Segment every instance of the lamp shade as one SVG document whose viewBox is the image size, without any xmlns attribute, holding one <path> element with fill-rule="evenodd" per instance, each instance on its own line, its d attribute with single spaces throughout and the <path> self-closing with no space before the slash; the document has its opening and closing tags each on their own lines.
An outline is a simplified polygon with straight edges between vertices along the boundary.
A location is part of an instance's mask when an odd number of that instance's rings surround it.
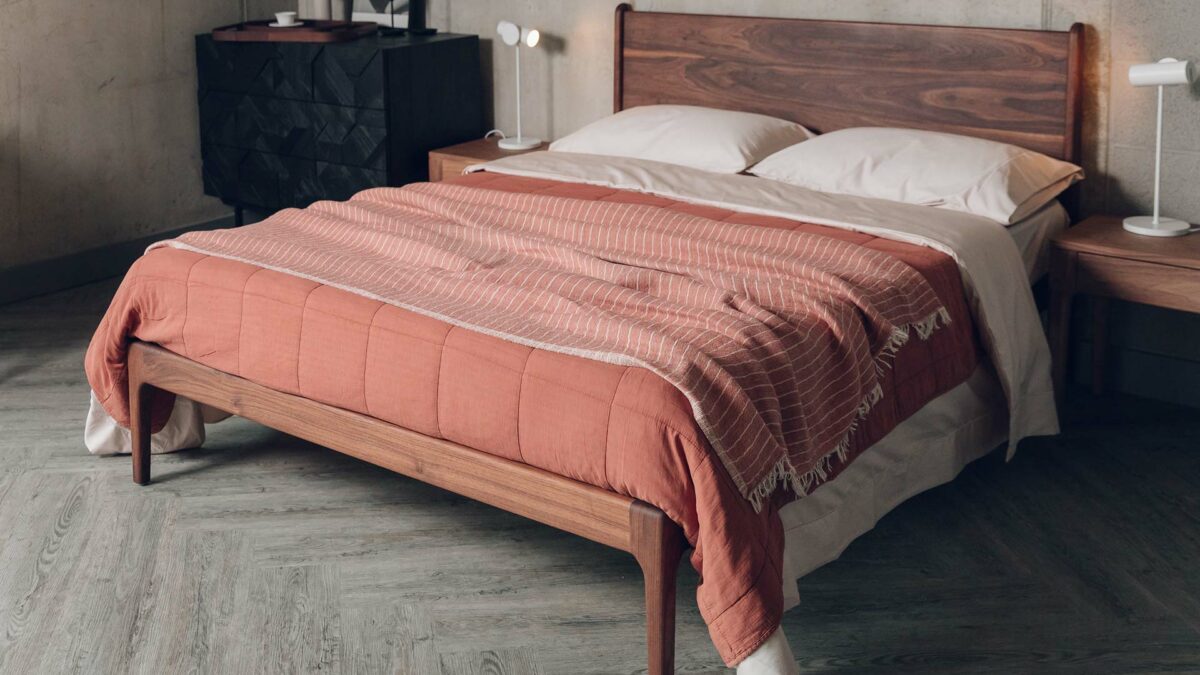
<svg viewBox="0 0 1200 675">
<path fill-rule="evenodd" d="M 497 26 L 497 32 L 503 42 L 508 46 L 517 46 L 519 43 L 529 47 L 536 47 L 540 40 L 540 33 L 537 29 L 527 28 L 519 26 L 513 22 L 504 20 L 499 22 Z"/>
<path fill-rule="evenodd" d="M 1195 71 L 1191 61 L 1181 61 L 1171 58 L 1166 58 L 1155 63 L 1132 65 L 1129 70 L 1129 81 L 1134 86 L 1163 86 L 1189 84 L 1195 80 Z"/>
<path fill-rule="evenodd" d="M 509 46 L 515 46 L 521 38 L 521 27 L 510 21 L 500 21 L 497 26 L 497 32 L 502 41 Z"/>
</svg>

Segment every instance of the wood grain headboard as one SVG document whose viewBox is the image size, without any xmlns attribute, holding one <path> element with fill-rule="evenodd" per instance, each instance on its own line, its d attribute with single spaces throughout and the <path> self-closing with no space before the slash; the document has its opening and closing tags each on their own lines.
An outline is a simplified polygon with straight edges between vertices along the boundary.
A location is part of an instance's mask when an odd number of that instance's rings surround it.
<svg viewBox="0 0 1200 675">
<path fill-rule="evenodd" d="M 1068 31 L 1025 30 L 641 12 L 624 3 L 616 10 L 614 110 L 656 103 L 687 104 L 754 112 L 792 120 L 821 133 L 856 126 L 906 127 L 950 132 L 1006 142 L 1079 163 L 1083 26 L 1077 23 Z"/>
</svg>

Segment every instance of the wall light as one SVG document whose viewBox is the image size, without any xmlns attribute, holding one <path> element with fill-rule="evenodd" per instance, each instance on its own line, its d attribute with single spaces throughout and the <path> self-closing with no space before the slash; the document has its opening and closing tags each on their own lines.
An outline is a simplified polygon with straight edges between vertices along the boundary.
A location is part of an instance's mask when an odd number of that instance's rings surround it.
<svg viewBox="0 0 1200 675">
<path fill-rule="evenodd" d="M 542 143 L 541 139 L 523 136 L 522 126 L 521 95 L 521 56 L 522 46 L 530 48 L 536 47 L 540 40 L 540 32 L 535 29 L 521 27 L 510 21 L 500 21 L 497 26 L 497 32 L 504 44 L 515 48 L 516 60 L 516 95 L 517 133 L 515 137 L 501 139 L 499 143 L 500 148 L 508 150 L 518 150 L 535 148 Z"/>
<path fill-rule="evenodd" d="M 1134 65 L 1129 68 L 1129 81 L 1134 87 L 1158 86 L 1157 97 L 1158 105 L 1157 116 L 1153 215 L 1130 217 L 1125 219 L 1123 225 L 1124 229 L 1137 234 L 1149 236 L 1170 237 L 1185 235 L 1191 231 L 1191 224 L 1178 219 L 1160 217 L 1160 195 L 1163 122 L 1163 86 L 1190 84 L 1195 80 L 1195 71 L 1190 61 L 1179 61 L 1173 58 L 1165 58 L 1155 63 Z"/>
</svg>

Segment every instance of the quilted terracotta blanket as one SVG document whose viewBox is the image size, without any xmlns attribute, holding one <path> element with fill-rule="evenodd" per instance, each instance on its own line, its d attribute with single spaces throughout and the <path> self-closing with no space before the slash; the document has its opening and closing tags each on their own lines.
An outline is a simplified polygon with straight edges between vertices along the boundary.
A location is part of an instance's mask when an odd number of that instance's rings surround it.
<svg viewBox="0 0 1200 675">
<path fill-rule="evenodd" d="M 534 347 L 652 370 L 679 389 L 690 401 L 695 418 L 739 490 L 758 509 L 781 482 L 802 494 L 827 471 L 831 459 L 846 450 L 850 432 L 881 395 L 880 369 L 914 331 L 924 338 L 950 318 L 923 275 L 892 255 L 825 236 L 775 228 L 750 228 L 649 205 L 589 201 L 545 195 L 509 193 L 448 184 L 417 184 L 405 188 L 368 190 L 347 202 L 322 202 L 303 210 L 286 210 L 251 228 L 193 233 L 161 244 L 233 259 L 315 280 L 460 326 Z"/>
</svg>

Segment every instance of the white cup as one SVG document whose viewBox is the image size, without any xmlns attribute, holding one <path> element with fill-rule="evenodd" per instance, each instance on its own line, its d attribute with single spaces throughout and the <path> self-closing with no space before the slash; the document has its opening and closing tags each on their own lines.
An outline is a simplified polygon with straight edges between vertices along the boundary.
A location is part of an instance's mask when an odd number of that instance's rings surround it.
<svg viewBox="0 0 1200 675">
<path fill-rule="evenodd" d="M 297 18 L 297 11 L 285 11 L 275 13 L 276 23 L 281 26 L 286 26 L 295 25 Z"/>
</svg>

